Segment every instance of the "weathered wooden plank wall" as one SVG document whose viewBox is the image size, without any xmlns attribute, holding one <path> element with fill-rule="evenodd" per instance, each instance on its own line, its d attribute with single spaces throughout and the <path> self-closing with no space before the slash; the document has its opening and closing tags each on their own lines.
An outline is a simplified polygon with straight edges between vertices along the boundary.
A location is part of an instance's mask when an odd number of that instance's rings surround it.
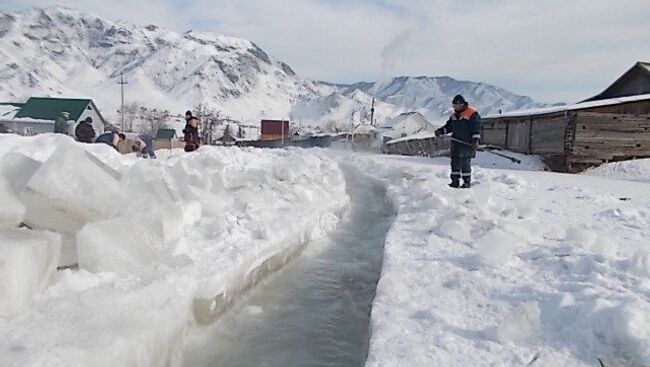
<svg viewBox="0 0 650 367">
<path fill-rule="evenodd" d="M 565 136 L 566 120 L 565 116 L 556 116 L 549 116 L 542 120 L 532 119 L 532 123 L 530 135 L 531 139 L 530 144 L 530 149 L 529 153 L 536 154 L 559 154 L 564 152 L 565 146 L 564 142 Z"/>
<path fill-rule="evenodd" d="M 574 138 L 567 159 L 567 171 L 576 172 L 593 165 L 609 162 L 635 158 L 650 157 L 650 115 L 619 114 L 611 113 L 601 113 L 581 111 L 576 112 Z"/>
<path fill-rule="evenodd" d="M 483 125 L 482 135 L 481 139 L 483 143 L 502 147 L 512 151 L 529 154 L 560 154 L 564 152 L 564 142 L 566 123 L 566 117 L 564 113 L 549 114 L 530 117 L 506 118 L 496 118 L 487 120 Z"/>
</svg>

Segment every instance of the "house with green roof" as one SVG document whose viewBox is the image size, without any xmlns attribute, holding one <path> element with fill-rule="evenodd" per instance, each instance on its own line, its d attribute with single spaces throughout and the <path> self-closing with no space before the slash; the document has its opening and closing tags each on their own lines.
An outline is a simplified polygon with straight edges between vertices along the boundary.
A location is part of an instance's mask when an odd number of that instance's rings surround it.
<svg viewBox="0 0 650 367">
<path fill-rule="evenodd" d="M 15 103 L 0 103 L 0 124 L 5 125 L 9 129 L 16 133 L 23 135 L 32 135 L 42 133 L 49 133 L 54 132 L 54 123 L 57 118 L 63 115 L 66 118 L 68 127 L 68 134 L 74 136 L 74 130 L 78 123 L 89 117 L 93 120 L 92 124 L 97 135 L 104 133 L 104 126 L 108 124 L 94 103 L 91 99 L 80 99 L 45 97 L 31 97 L 25 104 Z"/>
</svg>

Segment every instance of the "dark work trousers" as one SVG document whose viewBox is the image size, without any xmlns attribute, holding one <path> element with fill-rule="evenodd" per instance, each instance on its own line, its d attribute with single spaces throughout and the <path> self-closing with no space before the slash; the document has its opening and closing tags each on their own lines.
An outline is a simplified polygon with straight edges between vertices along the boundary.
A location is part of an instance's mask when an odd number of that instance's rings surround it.
<svg viewBox="0 0 650 367">
<path fill-rule="evenodd" d="M 464 182 L 471 182 L 471 157 L 451 157 L 451 181 L 459 181 L 462 176 Z"/>
</svg>

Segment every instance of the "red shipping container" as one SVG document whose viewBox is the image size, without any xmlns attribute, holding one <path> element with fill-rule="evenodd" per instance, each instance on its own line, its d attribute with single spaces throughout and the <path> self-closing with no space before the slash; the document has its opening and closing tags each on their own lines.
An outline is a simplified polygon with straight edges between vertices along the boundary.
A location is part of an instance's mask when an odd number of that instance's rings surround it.
<svg viewBox="0 0 650 367">
<path fill-rule="evenodd" d="M 289 128 L 289 120 L 261 120 L 261 131 L 262 139 L 266 140 L 273 139 L 281 139 L 283 134 L 285 138 L 290 135 Z"/>
</svg>

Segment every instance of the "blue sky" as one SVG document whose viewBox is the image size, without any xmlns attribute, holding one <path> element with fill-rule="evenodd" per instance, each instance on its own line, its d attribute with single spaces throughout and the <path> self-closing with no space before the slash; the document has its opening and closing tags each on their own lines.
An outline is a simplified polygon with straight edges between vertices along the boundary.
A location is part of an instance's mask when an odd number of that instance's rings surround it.
<svg viewBox="0 0 650 367">
<path fill-rule="evenodd" d="M 650 48 L 646 42 L 650 31 L 650 0 L 444 0 L 245 0 L 235 1 L 213 0 L 120 0 L 106 1 L 84 0 L 53 1 L 45 0 L 2 0 L 2 11 L 14 11 L 33 6 L 63 5 L 91 12 L 112 20 L 123 19 L 140 25 L 155 24 L 178 31 L 191 29 L 218 32 L 251 40 L 276 57 L 288 63 L 301 75 L 309 78 L 337 82 L 370 81 L 398 75 L 447 75 L 459 79 L 490 83 L 544 102 L 574 102 L 597 94 L 637 61 L 650 61 Z"/>
</svg>

